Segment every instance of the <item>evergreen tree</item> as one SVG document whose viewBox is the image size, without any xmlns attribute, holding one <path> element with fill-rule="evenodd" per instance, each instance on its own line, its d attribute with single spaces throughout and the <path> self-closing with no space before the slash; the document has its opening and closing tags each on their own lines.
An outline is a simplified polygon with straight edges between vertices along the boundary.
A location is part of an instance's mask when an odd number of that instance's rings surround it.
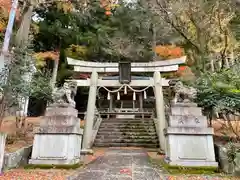
<svg viewBox="0 0 240 180">
<path fill-rule="evenodd" d="M 103 62 L 106 61 L 112 61 L 127 60 L 132 62 L 135 61 L 147 61 L 152 60 L 153 54 L 153 24 L 158 35 L 163 33 L 164 26 L 159 19 L 155 18 L 147 6 L 143 7 L 142 2 L 135 3 L 134 6 L 123 2 L 117 6 L 110 10 L 111 14 L 106 14 L 106 10 L 100 6 L 100 2 L 94 0 L 90 2 L 87 8 L 83 9 L 76 6 L 72 11 L 65 12 L 64 9 L 59 8 L 57 3 L 53 3 L 52 6 L 47 6 L 41 7 L 36 10 L 36 13 L 41 21 L 38 23 L 39 27 L 39 33 L 34 38 L 35 51 L 46 51 L 64 49 L 68 48 L 72 44 L 83 46 L 87 48 L 87 55 L 82 59 L 93 61 Z M 162 40 L 167 41 L 161 36 L 157 36 L 160 38 L 155 38 L 154 41 L 159 42 Z"/>
</svg>

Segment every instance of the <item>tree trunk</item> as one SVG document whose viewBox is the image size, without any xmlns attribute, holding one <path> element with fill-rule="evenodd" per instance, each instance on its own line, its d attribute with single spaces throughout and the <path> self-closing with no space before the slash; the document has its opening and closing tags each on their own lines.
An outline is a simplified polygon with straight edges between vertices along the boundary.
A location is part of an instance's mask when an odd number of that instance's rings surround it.
<svg viewBox="0 0 240 180">
<path fill-rule="evenodd" d="M 0 105 L 0 129 L 1 131 L 1 127 L 4 119 L 6 108 L 6 104 L 4 96 L 3 98 Z"/>
<path fill-rule="evenodd" d="M 222 69 L 222 61 L 220 59 L 218 62 L 219 70 Z"/>
<path fill-rule="evenodd" d="M 235 64 L 234 59 L 234 53 L 232 48 L 231 51 L 229 55 L 229 60 L 231 61 L 229 61 L 231 66 L 233 66 Z"/>
<path fill-rule="evenodd" d="M 156 61 L 157 56 L 156 49 L 156 32 L 154 24 L 152 24 L 152 49 L 154 53 L 153 61 Z"/>
<path fill-rule="evenodd" d="M 60 60 L 55 60 L 54 63 L 54 68 L 53 69 L 51 83 L 50 81 L 52 89 L 55 87 L 57 76 L 59 61 Z"/>
<path fill-rule="evenodd" d="M 214 61 L 214 56 L 210 55 L 210 61 L 211 71 L 214 72 L 215 72 Z"/>
<path fill-rule="evenodd" d="M 233 125 L 229 114 L 223 114 L 223 117 L 226 122 L 227 120 L 228 127 L 230 131 L 234 134 L 237 139 L 239 139 L 240 137 L 240 133 L 238 132 L 237 131 L 234 127 Z"/>
<path fill-rule="evenodd" d="M 32 19 L 33 9 L 33 5 L 30 5 L 27 9 L 23 16 L 23 17 L 20 27 L 17 32 L 16 39 L 16 46 L 19 47 L 26 46 L 28 42 L 30 30 L 31 21 Z"/>
<path fill-rule="evenodd" d="M 224 60 L 225 66 L 226 68 L 230 68 L 230 66 L 229 61 L 227 57 L 226 56 Z"/>
</svg>

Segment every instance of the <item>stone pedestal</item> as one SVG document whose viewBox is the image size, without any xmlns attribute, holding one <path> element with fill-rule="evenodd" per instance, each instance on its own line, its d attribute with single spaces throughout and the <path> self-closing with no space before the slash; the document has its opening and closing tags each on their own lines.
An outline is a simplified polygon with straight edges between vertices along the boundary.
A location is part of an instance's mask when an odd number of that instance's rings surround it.
<svg viewBox="0 0 240 180">
<path fill-rule="evenodd" d="M 171 112 L 168 123 L 168 127 L 165 131 L 166 138 L 167 142 L 166 161 L 171 165 L 184 166 L 192 166 L 190 167 L 199 166 L 204 166 L 217 167 L 218 165 L 215 159 L 215 156 L 213 140 L 213 135 L 214 133 L 213 128 L 208 128 L 207 121 L 206 117 L 202 115 L 201 108 L 194 103 L 177 103 L 171 105 Z"/>
<path fill-rule="evenodd" d="M 80 161 L 80 157 L 82 138 L 83 131 L 80 127 L 80 122 L 78 118 L 77 119 L 78 111 L 67 104 L 64 105 L 56 105 L 48 107 L 40 125 L 40 127 L 34 137 L 32 156 L 29 162 L 31 164 L 67 164 L 69 165 L 78 163 Z"/>
<path fill-rule="evenodd" d="M 2 173 L 4 158 L 5 149 L 6 139 L 7 135 L 4 133 L 0 133 L 0 173 Z"/>
</svg>

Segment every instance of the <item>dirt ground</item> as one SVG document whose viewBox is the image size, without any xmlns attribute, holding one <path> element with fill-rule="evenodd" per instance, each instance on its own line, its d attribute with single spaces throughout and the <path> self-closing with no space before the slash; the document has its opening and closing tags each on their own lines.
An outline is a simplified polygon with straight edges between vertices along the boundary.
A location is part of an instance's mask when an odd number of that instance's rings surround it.
<svg viewBox="0 0 240 180">
<path fill-rule="evenodd" d="M 214 141 L 218 143 L 225 143 L 229 142 L 229 139 L 232 139 L 234 141 L 239 141 L 239 139 L 238 140 L 237 137 L 238 134 L 238 138 L 240 137 L 240 120 L 235 121 L 231 121 L 231 125 L 227 122 L 219 119 L 219 120 L 212 121 L 212 127 L 214 128 L 214 132 L 215 138 L 214 136 Z M 232 128 L 231 126 L 232 124 Z M 236 133 L 233 133 L 234 132 Z"/>
<path fill-rule="evenodd" d="M 1 129 L 1 132 L 7 133 L 9 138 L 10 137 L 14 140 L 13 144 L 6 144 L 5 149 L 6 152 L 13 152 L 22 147 L 25 147 L 32 144 L 33 143 L 34 131 L 35 128 L 39 127 L 41 119 L 40 117 L 36 118 L 27 118 L 26 123 L 27 126 L 25 128 L 27 129 L 27 133 L 24 137 L 20 137 L 17 135 L 16 134 L 16 129 L 15 117 L 8 117 L 4 119 Z"/>
</svg>

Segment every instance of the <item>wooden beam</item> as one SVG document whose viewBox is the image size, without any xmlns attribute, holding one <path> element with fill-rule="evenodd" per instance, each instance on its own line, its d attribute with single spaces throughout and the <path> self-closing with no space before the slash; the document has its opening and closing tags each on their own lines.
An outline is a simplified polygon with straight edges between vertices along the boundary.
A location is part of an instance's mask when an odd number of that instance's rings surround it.
<svg viewBox="0 0 240 180">
<path fill-rule="evenodd" d="M 153 67 L 147 67 L 149 66 L 143 67 L 133 67 L 131 68 L 131 72 L 153 72 L 157 71 L 162 72 L 166 72 L 177 71 L 178 69 L 178 65 L 171 65 L 169 66 Z M 97 69 L 95 70 L 100 73 L 115 72 L 119 72 L 119 71 L 118 67 L 97 67 L 99 68 L 91 67 L 86 67 L 78 66 L 74 66 L 74 71 L 81 72 L 89 72 L 89 73 L 93 71 L 93 69 Z"/>
<path fill-rule="evenodd" d="M 129 85 L 133 87 L 140 87 L 153 86 L 154 84 L 153 78 L 150 78 L 150 80 L 132 80 L 130 84 Z M 98 86 L 111 87 L 119 87 L 123 85 L 117 80 L 105 80 L 99 79 L 98 82 Z M 90 79 L 86 79 L 88 80 L 66 80 L 67 82 L 70 81 L 70 82 L 73 81 L 77 83 L 77 86 L 83 87 L 84 86 L 90 86 Z M 169 83 L 168 85 L 169 80 L 162 78 L 162 86 L 169 86 Z"/>
</svg>

